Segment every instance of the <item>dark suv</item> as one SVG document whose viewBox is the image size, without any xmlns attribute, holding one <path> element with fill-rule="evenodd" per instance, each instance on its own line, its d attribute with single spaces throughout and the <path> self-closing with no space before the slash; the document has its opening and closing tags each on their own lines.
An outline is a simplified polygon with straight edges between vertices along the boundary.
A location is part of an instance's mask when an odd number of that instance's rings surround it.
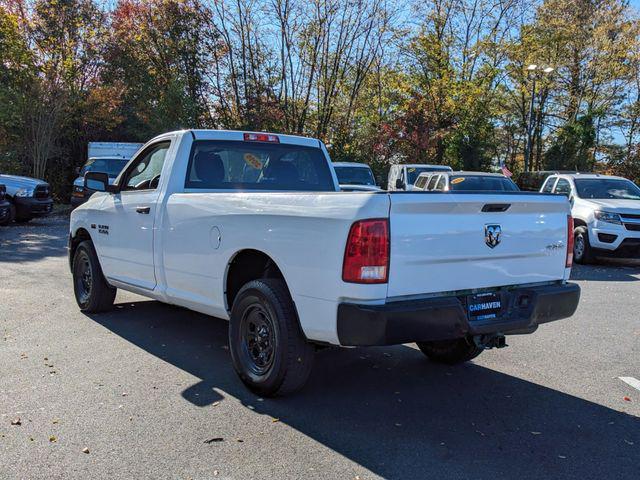
<svg viewBox="0 0 640 480">
<path fill-rule="evenodd" d="M 10 217 L 7 223 L 14 219 L 17 222 L 27 222 L 35 217 L 45 216 L 51 213 L 53 209 L 53 201 L 49 184 L 41 180 L 27 177 L 0 174 L 0 183 L 4 184 L 6 188 L 6 197 L 10 203 Z"/>
</svg>

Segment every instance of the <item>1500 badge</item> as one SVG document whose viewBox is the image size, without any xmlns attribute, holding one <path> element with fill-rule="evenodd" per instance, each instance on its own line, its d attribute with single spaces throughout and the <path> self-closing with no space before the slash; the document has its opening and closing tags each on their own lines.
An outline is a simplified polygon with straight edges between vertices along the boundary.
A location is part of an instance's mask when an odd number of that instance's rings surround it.
<svg viewBox="0 0 640 480">
<path fill-rule="evenodd" d="M 101 225 L 91 224 L 91 228 L 94 229 L 98 228 L 98 233 L 102 234 L 109 235 L 109 226 L 107 225 Z"/>
</svg>

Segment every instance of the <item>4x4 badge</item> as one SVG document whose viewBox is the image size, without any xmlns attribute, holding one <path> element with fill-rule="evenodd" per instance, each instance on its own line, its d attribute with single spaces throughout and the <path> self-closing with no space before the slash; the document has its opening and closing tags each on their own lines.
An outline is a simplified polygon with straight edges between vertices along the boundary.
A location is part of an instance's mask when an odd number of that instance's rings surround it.
<svg viewBox="0 0 640 480">
<path fill-rule="evenodd" d="M 501 243 L 501 235 L 502 231 L 501 229 L 501 225 L 495 224 L 486 224 L 484 228 L 485 236 L 485 244 L 491 248 L 494 248 Z"/>
</svg>

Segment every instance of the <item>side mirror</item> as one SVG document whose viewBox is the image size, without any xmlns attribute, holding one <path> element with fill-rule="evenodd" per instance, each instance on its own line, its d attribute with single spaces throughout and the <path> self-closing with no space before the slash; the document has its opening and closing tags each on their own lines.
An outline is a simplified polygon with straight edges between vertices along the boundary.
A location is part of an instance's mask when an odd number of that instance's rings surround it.
<svg viewBox="0 0 640 480">
<path fill-rule="evenodd" d="M 395 188 L 399 190 L 403 190 L 405 187 L 405 185 L 402 179 L 398 178 L 395 183 Z"/>
<path fill-rule="evenodd" d="M 109 184 L 109 178 L 107 173 L 90 171 L 85 174 L 84 179 L 84 188 L 86 189 L 103 192 L 115 192 L 115 188 Z"/>
<path fill-rule="evenodd" d="M 75 173 L 78 175 L 80 175 L 81 169 L 83 167 L 76 167 L 75 169 Z"/>
</svg>

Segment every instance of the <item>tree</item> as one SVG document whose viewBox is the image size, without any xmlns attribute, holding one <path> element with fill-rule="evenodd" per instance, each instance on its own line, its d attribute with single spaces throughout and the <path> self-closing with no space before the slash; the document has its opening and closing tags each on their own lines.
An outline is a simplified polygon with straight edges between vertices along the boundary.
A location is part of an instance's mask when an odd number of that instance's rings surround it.
<svg viewBox="0 0 640 480">
<path fill-rule="evenodd" d="M 0 112 L 0 170 L 21 172 L 20 155 L 24 147 L 22 133 L 24 129 L 23 112 L 29 100 L 28 95 L 29 86 L 35 79 L 35 69 L 33 56 L 19 28 L 18 17 L 0 5 L 0 105 L 2 105 Z"/>
<path fill-rule="evenodd" d="M 203 75 L 204 62 L 201 44 L 203 25 L 202 17 L 195 2 L 176 0 L 155 0 L 151 1 L 121 0 L 112 14 L 110 34 L 105 54 L 105 64 L 101 80 L 118 92 L 122 100 L 120 111 L 123 121 L 118 130 L 131 139 L 142 140 L 168 130 L 206 126 L 208 113 L 206 95 L 207 91 Z"/>
</svg>

